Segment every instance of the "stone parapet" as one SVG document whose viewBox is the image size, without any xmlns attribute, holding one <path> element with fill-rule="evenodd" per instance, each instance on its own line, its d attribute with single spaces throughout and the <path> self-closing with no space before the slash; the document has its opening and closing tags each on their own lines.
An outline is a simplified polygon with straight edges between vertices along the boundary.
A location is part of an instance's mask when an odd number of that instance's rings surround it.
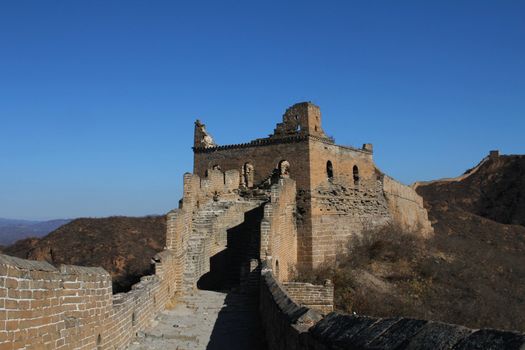
<svg viewBox="0 0 525 350">
<path fill-rule="evenodd" d="M 382 180 L 384 195 L 388 204 L 389 211 L 392 215 L 393 221 L 403 229 L 409 232 L 415 232 L 427 237 L 432 236 L 434 232 L 428 217 L 428 213 L 423 204 L 423 199 L 414 189 L 399 182 L 388 176 L 384 175 Z"/>
<path fill-rule="evenodd" d="M 111 276 L 103 268 L 63 265 L 57 268 L 46 262 L 26 260 L 0 254 L 0 349 L 122 349 L 132 341 L 138 331 L 143 330 L 151 324 L 155 317 L 165 306 L 175 290 L 170 284 L 174 281 L 172 252 L 160 252 L 155 259 L 155 275 L 143 277 L 140 282 L 133 286 L 131 292 L 112 295 Z"/>
<path fill-rule="evenodd" d="M 324 285 L 315 285 L 310 283 L 294 282 L 283 282 L 282 285 L 284 289 L 293 300 L 299 304 L 318 311 L 323 314 L 327 314 L 333 311 L 334 297 L 334 286 L 328 279 Z"/>
<path fill-rule="evenodd" d="M 309 350 L 372 349 L 378 350 L 397 349 L 448 349 L 452 350 L 483 349 L 520 350 L 525 347 L 525 334 L 514 332 L 487 329 L 475 330 L 456 325 L 401 317 L 395 318 L 380 318 L 357 315 L 350 315 L 333 312 L 323 317 L 319 312 L 298 303 L 273 276 L 272 271 L 268 266 L 267 262 L 263 262 L 260 287 L 260 315 L 269 349 L 276 350 L 300 349 Z"/>
</svg>

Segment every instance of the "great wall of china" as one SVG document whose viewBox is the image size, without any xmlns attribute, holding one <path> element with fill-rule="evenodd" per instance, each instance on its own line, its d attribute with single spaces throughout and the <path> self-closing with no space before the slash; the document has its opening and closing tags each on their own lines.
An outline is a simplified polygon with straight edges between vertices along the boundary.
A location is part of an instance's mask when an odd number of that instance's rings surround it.
<svg viewBox="0 0 525 350">
<path fill-rule="evenodd" d="M 289 108 L 274 133 L 268 138 L 241 145 L 217 146 L 200 122 L 196 122 L 194 150 L 195 157 L 193 174 L 185 173 L 183 196 L 178 209 L 169 212 L 165 250 L 152 258 L 156 273 L 143 277 L 128 293 L 113 294 L 110 275 L 101 268 L 70 266 L 55 267 L 45 262 L 25 260 L 0 254 L 0 350 L 31 349 L 123 349 L 133 343 L 139 334 L 154 326 L 158 315 L 198 289 L 215 290 L 234 290 L 258 305 L 258 315 L 266 349 L 524 349 L 525 335 L 497 330 L 473 330 L 460 326 L 401 317 L 384 319 L 333 312 L 333 284 L 327 280 L 323 286 L 290 281 L 291 271 L 312 269 L 320 264 L 333 262 L 347 238 L 368 228 L 394 222 L 407 229 L 417 229 L 426 237 L 433 232 L 421 199 L 412 188 L 403 185 L 379 171 L 372 162 L 372 145 L 366 144 L 360 149 L 335 145 L 322 131 L 319 108 L 311 103 L 300 103 Z"/>
</svg>

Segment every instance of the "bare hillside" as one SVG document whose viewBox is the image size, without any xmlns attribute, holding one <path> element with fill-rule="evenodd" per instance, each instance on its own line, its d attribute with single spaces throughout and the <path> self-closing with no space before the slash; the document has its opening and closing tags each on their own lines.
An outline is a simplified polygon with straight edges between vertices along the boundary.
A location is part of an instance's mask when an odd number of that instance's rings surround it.
<svg viewBox="0 0 525 350">
<path fill-rule="evenodd" d="M 42 238 L 30 238 L 21 240 L 10 246 L 2 248 L 5 254 L 36 260 L 45 260 L 53 264 L 70 264 L 88 266 L 102 266 L 112 275 L 114 292 L 125 291 L 142 276 L 150 273 L 151 258 L 165 246 L 165 238 L 166 222 L 164 216 L 149 216 L 147 217 L 119 217 L 97 218 L 83 218 L 74 220 Z"/>
</svg>

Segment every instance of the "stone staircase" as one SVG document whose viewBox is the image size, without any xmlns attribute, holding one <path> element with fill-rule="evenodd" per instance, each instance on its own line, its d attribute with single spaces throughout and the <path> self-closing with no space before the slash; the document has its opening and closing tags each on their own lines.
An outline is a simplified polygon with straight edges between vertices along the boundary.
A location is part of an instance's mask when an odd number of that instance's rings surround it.
<svg viewBox="0 0 525 350">
<path fill-rule="evenodd" d="M 227 210 L 235 204 L 235 202 L 227 201 L 211 201 L 200 208 L 194 215 L 192 222 L 192 232 L 189 238 L 188 243 L 186 260 L 186 264 L 183 277 L 183 284 L 185 290 L 193 288 L 197 278 L 209 270 L 209 260 L 211 245 L 211 241 L 209 238 L 212 234 L 214 224 L 217 218 L 224 214 Z"/>
<path fill-rule="evenodd" d="M 191 292 L 194 288 L 198 279 L 210 271 L 210 258 L 222 251 L 228 255 L 223 258 L 228 259 L 227 264 L 236 267 L 226 271 L 225 280 L 231 285 L 238 284 L 242 268 L 249 270 L 249 260 L 258 257 L 258 241 L 253 239 L 258 233 L 263 211 L 257 212 L 263 203 L 267 200 L 267 196 L 262 193 L 258 193 L 250 198 L 237 198 L 237 200 L 225 200 L 211 201 L 203 205 L 194 213 L 192 221 L 192 231 L 187 243 L 187 251 L 183 279 L 183 292 Z M 228 237 L 236 237 L 233 241 Z M 231 231 L 236 233 L 226 233 Z"/>
</svg>

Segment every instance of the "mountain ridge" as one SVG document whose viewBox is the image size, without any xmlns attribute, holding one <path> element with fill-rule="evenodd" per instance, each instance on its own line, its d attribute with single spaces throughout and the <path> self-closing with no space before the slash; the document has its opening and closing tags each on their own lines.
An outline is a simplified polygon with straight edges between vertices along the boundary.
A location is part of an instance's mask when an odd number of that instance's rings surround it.
<svg viewBox="0 0 525 350">
<path fill-rule="evenodd" d="M 10 245 L 21 239 L 32 237 L 42 237 L 50 233 L 65 224 L 71 221 L 71 219 L 57 219 L 41 221 L 31 220 L 22 220 L 16 219 L 0 218 L 0 245 Z"/>
</svg>

